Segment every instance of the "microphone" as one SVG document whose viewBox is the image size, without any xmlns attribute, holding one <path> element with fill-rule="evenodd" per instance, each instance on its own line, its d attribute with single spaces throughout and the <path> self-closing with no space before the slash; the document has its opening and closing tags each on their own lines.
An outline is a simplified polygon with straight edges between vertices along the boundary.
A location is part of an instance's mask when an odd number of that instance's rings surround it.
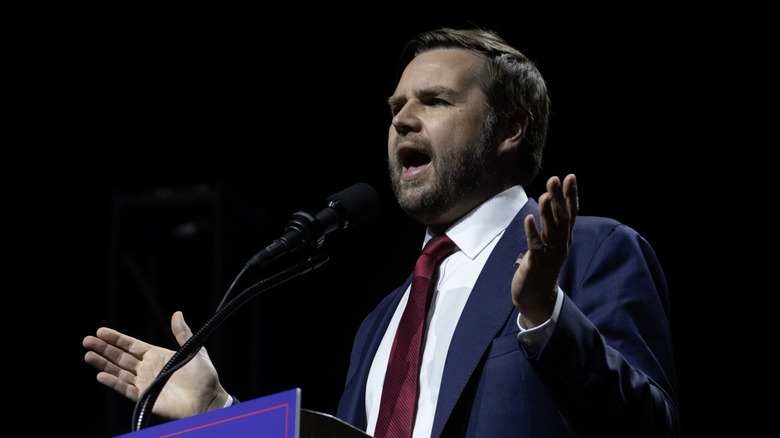
<svg viewBox="0 0 780 438">
<path fill-rule="evenodd" d="M 344 230 L 360 223 L 374 215 L 379 210 L 379 197 L 374 188 L 365 183 L 357 183 L 327 198 L 327 206 L 314 215 L 301 211 L 295 213 L 287 223 L 285 227 L 285 233 L 260 252 L 256 253 L 246 264 L 251 268 L 261 266 L 290 252 L 301 249 L 318 248 L 323 244 L 325 236 L 335 231 Z"/>
</svg>

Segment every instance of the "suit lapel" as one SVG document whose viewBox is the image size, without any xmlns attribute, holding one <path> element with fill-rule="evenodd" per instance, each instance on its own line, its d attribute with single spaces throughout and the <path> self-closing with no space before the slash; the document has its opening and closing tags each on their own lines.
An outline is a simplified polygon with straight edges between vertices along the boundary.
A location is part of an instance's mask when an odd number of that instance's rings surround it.
<svg viewBox="0 0 780 438">
<path fill-rule="evenodd" d="M 494 339 L 508 323 L 515 324 L 514 320 L 507 322 L 515 310 L 511 298 L 509 286 L 516 269 L 514 264 L 519 254 L 528 250 L 522 221 L 528 214 L 537 213 L 537 203 L 530 199 L 514 218 L 492 252 L 478 278 L 465 306 L 452 339 L 445 364 L 432 432 L 432 436 L 439 436 L 442 432 L 466 386 Z"/>
</svg>

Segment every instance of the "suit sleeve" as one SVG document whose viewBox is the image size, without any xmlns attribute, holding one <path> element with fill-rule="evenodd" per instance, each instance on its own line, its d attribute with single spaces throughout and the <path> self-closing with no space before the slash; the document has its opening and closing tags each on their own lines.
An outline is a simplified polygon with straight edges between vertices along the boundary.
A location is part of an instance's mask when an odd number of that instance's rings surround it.
<svg viewBox="0 0 780 438">
<path fill-rule="evenodd" d="M 670 328 L 667 284 L 656 255 L 646 240 L 629 227 L 609 220 L 601 221 L 586 220 L 575 232 L 573 245 L 561 276 L 560 287 L 566 294 L 557 324 L 550 338 L 537 353 L 529 358 L 533 368 L 541 378 L 574 434 L 585 436 L 671 437 L 680 435 L 676 396 L 676 381 Z"/>
</svg>

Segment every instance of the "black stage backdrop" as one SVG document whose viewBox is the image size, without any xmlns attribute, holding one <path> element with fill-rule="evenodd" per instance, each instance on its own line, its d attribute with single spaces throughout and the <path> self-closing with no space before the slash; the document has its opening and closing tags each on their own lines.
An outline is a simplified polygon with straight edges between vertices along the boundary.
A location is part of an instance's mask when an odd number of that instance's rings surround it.
<svg viewBox="0 0 780 438">
<path fill-rule="evenodd" d="M 95 382 L 95 372 L 83 362 L 82 338 L 104 325 L 174 348 L 169 329 L 170 313 L 181 309 L 194 330 L 203 325 L 246 260 L 283 233 L 285 223 L 296 211 L 318 212 L 328 196 L 360 181 L 372 185 L 381 196 L 380 213 L 353 229 L 328 236 L 323 247 L 331 260 L 319 269 L 260 295 L 238 310 L 206 342 L 227 389 L 243 400 L 299 387 L 304 408 L 334 413 L 344 379 L 352 337 L 363 316 L 410 272 L 424 229 L 404 216 L 393 200 L 386 174 L 387 97 L 394 91 L 398 53 L 414 33 L 435 27 L 472 25 L 493 28 L 536 62 L 548 81 L 554 106 L 544 171 L 530 194 L 535 197 L 548 176 L 576 172 L 580 182 L 582 214 L 611 216 L 638 230 L 653 244 L 666 270 L 671 294 L 681 410 L 685 429 L 691 435 L 729 421 L 752 437 L 776 431 L 776 357 L 761 353 L 744 365 L 735 364 L 733 348 L 719 334 L 728 323 L 722 303 L 712 298 L 720 283 L 720 257 L 693 244 L 713 211 L 696 200 L 708 185 L 698 151 L 711 147 L 700 134 L 708 129 L 699 116 L 710 103 L 699 101 L 706 75 L 697 47 L 710 31 L 690 15 L 655 3 L 651 9 L 613 10 L 597 7 L 555 8 L 488 1 L 475 6 L 459 2 L 348 6 L 215 9 L 131 8 L 27 11 L 13 44 L 12 129 L 17 133 L 6 142 L 9 242 L 20 242 L 7 295 L 23 299 L 14 308 L 12 364 L 10 403 L 20 408 L 18 419 L 32 432 L 98 438 L 130 432 L 133 404 Z M 737 419 L 724 402 L 737 399 L 746 405 Z"/>
</svg>

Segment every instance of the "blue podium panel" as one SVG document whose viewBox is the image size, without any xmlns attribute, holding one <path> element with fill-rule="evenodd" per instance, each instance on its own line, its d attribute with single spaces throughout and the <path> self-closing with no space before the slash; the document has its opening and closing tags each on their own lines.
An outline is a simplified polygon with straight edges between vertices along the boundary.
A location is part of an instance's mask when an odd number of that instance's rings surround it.
<svg viewBox="0 0 780 438">
<path fill-rule="evenodd" d="M 161 438 L 168 437 L 201 438 L 251 437 L 274 438 L 298 438 L 300 425 L 300 389 L 297 388 L 243 402 L 233 406 L 182 419 L 176 420 L 119 436 L 126 438 Z"/>
</svg>

